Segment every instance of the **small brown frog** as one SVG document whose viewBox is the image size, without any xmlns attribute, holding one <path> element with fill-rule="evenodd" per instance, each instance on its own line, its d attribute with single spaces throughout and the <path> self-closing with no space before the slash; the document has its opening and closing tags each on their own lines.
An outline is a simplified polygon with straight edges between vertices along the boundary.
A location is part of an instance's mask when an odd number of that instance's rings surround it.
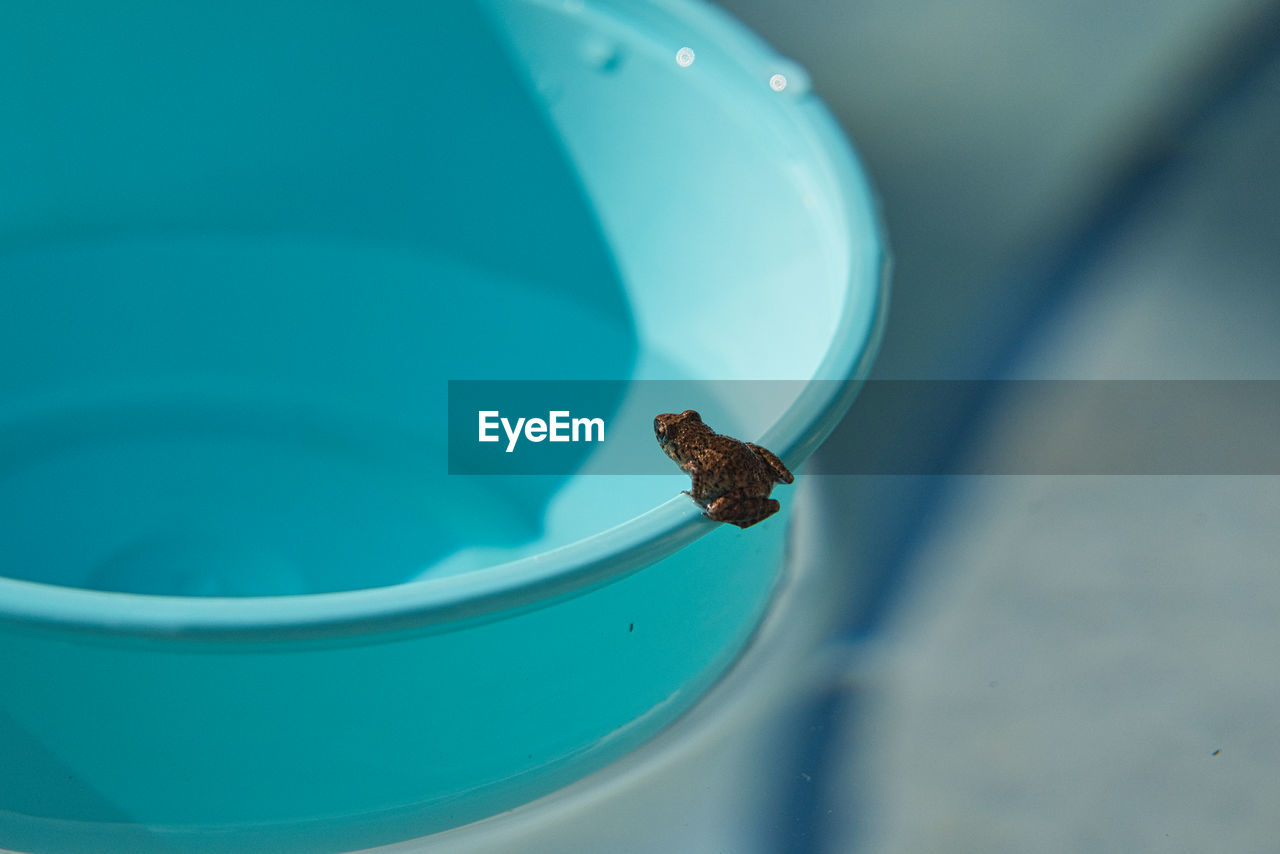
<svg viewBox="0 0 1280 854">
<path fill-rule="evenodd" d="M 777 456 L 763 447 L 718 434 L 703 422 L 697 411 L 686 410 L 679 414 L 659 414 L 654 421 L 655 435 L 664 452 L 692 477 L 691 490 L 684 491 L 703 507 L 708 518 L 746 528 L 765 519 L 780 509 L 779 501 L 769 498 L 774 483 L 793 483 L 794 477 Z"/>
</svg>

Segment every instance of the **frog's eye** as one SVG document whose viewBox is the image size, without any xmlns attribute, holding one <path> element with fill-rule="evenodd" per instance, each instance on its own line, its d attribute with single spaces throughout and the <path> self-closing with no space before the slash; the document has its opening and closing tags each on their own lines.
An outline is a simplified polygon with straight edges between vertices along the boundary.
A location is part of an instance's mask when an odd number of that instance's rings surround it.
<svg viewBox="0 0 1280 854">
<path fill-rule="evenodd" d="M 694 410 L 691 409 L 683 411 L 682 418 L 692 420 L 701 423 L 701 418 L 699 413 Z"/>
</svg>

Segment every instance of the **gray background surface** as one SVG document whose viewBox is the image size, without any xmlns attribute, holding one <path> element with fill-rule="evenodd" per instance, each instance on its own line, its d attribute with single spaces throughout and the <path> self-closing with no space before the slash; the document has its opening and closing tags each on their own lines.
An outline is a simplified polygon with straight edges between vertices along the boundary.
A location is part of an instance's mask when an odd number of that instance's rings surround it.
<svg viewBox="0 0 1280 854">
<path fill-rule="evenodd" d="M 1273 476 L 1124 477 L 1120 476 L 894 477 L 818 477 L 826 560 L 847 570 L 848 586 L 829 634 L 848 654 L 847 674 L 784 728 L 774 762 L 780 796 L 761 820 L 762 850 L 807 852 L 1274 851 L 1280 828 L 1273 806 L 1280 801 L 1280 478 Z M 931 2 L 722 0 L 721 5 L 810 70 L 815 86 L 855 141 L 880 191 L 896 262 L 891 320 L 874 376 L 896 379 L 1280 379 L 1280 7 L 1255 0 L 1139 2 Z M 988 395 L 956 406 L 942 431 L 909 438 L 944 456 L 997 458 L 1024 440 L 1029 413 Z M 809 471 L 835 470 L 860 439 L 843 432 L 819 452 Z M 1074 413 L 1049 404 L 1030 415 L 1062 425 L 1051 441 L 1070 442 Z M 1232 411 L 1208 411 L 1203 429 L 1232 422 Z"/>
</svg>

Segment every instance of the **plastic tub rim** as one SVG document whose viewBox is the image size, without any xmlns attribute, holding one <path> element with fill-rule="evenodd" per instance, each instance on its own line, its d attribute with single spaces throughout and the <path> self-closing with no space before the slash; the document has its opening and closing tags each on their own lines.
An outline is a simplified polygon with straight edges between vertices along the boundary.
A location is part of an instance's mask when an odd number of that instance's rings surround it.
<svg viewBox="0 0 1280 854">
<path fill-rule="evenodd" d="M 539 554 L 498 564 L 461 575 L 351 591 L 264 597 L 181 597 L 90 590 L 0 577 L 0 622 L 116 636 L 243 641 L 313 639 L 448 628 L 542 606 L 616 580 L 668 556 L 719 527 L 681 494 L 615 527 Z M 860 223 L 879 239 L 871 252 L 851 253 L 844 286 L 854 288 L 869 280 L 876 282 L 869 326 L 858 323 L 854 300 L 846 300 L 833 340 L 815 374 L 818 378 L 843 377 L 844 382 L 811 381 L 760 442 L 777 450 L 787 464 L 794 469 L 817 448 L 848 409 L 876 354 L 887 310 L 889 265 L 881 218 L 872 193 L 839 127 L 822 104 L 808 97 L 797 105 L 797 131 L 810 134 L 836 174 L 838 201 L 845 207 L 846 235 L 854 243 L 866 236 L 854 227 Z"/>
</svg>

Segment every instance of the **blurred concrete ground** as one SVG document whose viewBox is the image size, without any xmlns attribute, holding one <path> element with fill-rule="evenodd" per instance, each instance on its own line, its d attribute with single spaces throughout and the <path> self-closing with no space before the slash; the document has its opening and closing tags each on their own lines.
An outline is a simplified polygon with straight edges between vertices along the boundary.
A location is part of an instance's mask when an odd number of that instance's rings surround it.
<svg viewBox="0 0 1280 854">
<path fill-rule="evenodd" d="M 776 852 L 1272 851 L 1280 828 L 1272 808 L 1280 799 L 1280 477 L 859 477 L 821 477 L 828 559 L 848 568 L 848 606 L 830 630 L 850 648 L 851 673 L 789 726 L 792 786 L 764 830 Z M 1275 2 L 1012 2 L 969 0 L 945 3 L 825 2 L 794 4 L 725 0 L 722 5 L 803 64 L 862 152 L 881 192 L 896 260 L 891 320 L 876 375 L 887 378 L 1280 379 L 1280 15 Z M 979 400 L 950 414 L 955 430 L 921 438 L 951 456 L 996 454 L 1019 439 L 1020 415 L 997 400 Z M 859 437 L 837 434 L 810 468 L 834 470 Z"/>
<path fill-rule="evenodd" d="M 948 478 L 947 494 L 902 570 L 907 578 L 876 638 L 882 661 L 865 683 L 860 709 L 844 718 L 837 755 L 847 756 L 826 796 L 849 805 L 824 843 L 830 851 L 1274 851 L 1280 824 L 1280 677 L 1280 477 L 1052 477 Z M 1280 147 L 1279 60 L 1189 138 L 1179 165 L 1158 183 L 1082 275 L 1074 293 L 1009 368 L 1022 376 L 1280 378 L 1280 175 L 1272 165 Z M 1024 420 L 998 404 L 978 432 L 973 452 L 991 454 L 1014 442 Z M 1232 419 L 1232 412 L 1206 412 L 1206 426 Z"/>
</svg>

